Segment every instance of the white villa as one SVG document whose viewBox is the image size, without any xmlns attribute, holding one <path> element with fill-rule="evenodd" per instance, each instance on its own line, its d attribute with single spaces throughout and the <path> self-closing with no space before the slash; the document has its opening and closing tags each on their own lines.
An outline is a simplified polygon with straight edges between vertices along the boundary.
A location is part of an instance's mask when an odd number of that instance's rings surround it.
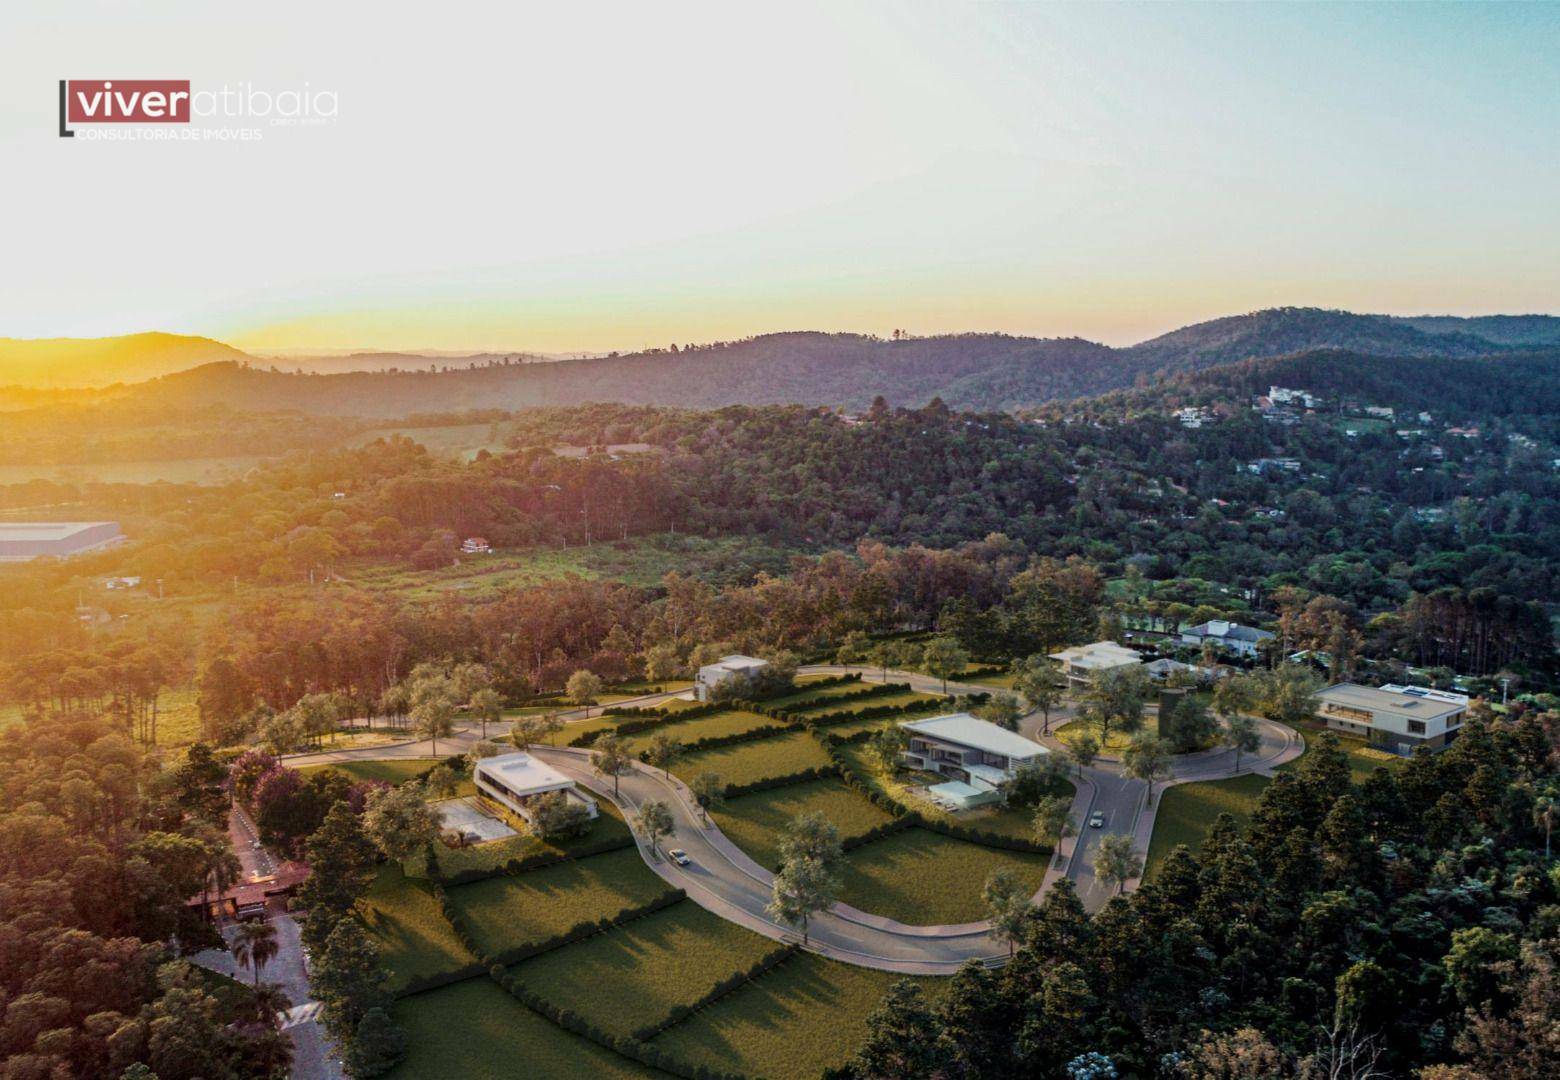
<svg viewBox="0 0 1560 1080">
<path fill-rule="evenodd" d="M 1275 635 L 1271 632 L 1224 620 L 1212 620 L 1202 624 L 1181 630 L 1182 643 L 1199 646 L 1210 641 L 1217 646 L 1238 655 L 1248 657 L 1256 656 L 1261 643 L 1273 639 Z"/>
<path fill-rule="evenodd" d="M 1331 729 L 1365 738 L 1372 747 L 1404 755 L 1410 754 L 1420 746 L 1443 748 L 1456 738 L 1469 703 L 1468 696 L 1451 692 L 1392 684 L 1376 688 L 1350 683 L 1332 685 L 1318 693 L 1317 719 Z"/>
<path fill-rule="evenodd" d="M 474 767 L 473 780 L 480 795 L 493 801 L 534 825 L 532 804 L 538 796 L 553 792 L 563 792 L 566 797 L 585 806 L 591 819 L 600 812 L 594 799 L 578 790 L 574 781 L 556 769 L 525 752 L 516 752 L 480 759 Z"/>
<path fill-rule="evenodd" d="M 1133 666 L 1141 664 L 1142 656 L 1138 651 L 1119 645 L 1113 641 L 1102 641 L 1086 645 L 1073 647 L 1051 655 L 1051 659 L 1058 661 L 1062 672 L 1074 684 L 1088 684 L 1098 672 Z"/>
<path fill-rule="evenodd" d="M 715 663 L 702 666 L 698 670 L 694 687 L 695 698 L 700 701 L 710 701 L 715 688 L 733 679 L 752 680 L 769 666 L 768 661 L 739 654 L 734 654 L 723 657 Z"/>
<path fill-rule="evenodd" d="M 1002 784 L 1013 778 L 1019 766 L 1051 753 L 1047 748 L 1016 733 L 965 713 L 959 713 L 899 723 L 909 736 L 909 746 L 902 752 L 902 760 L 908 767 L 949 777 L 949 781 L 927 788 L 933 799 L 954 809 L 966 809 L 1000 800 Z"/>
</svg>

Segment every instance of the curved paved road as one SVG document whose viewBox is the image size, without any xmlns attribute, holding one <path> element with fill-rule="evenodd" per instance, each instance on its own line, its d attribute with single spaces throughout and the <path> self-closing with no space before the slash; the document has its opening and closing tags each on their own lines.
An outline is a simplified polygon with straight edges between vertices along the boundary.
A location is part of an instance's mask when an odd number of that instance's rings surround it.
<svg viewBox="0 0 1560 1080">
<path fill-rule="evenodd" d="M 686 890 L 690 898 L 720 916 L 776 940 L 800 942 L 800 934 L 765 915 L 773 877 L 712 824 L 705 825 L 686 786 L 674 776 L 666 777 L 640 764 L 620 780 L 616 798 L 611 784 L 593 772 L 589 750 L 535 746 L 531 750 L 594 792 L 616 803 L 629 819 L 646 800 L 659 799 L 671 808 L 677 833 L 668 844 L 688 851 L 692 865 L 681 868 L 651 851 L 641 838 L 639 848 L 648 865 L 665 880 Z M 1175 784 L 1236 776 L 1232 751 L 1220 749 L 1179 758 L 1170 778 L 1155 785 L 1151 806 L 1147 783 L 1121 775 L 1119 761 L 1104 759 L 1073 777 L 1077 790 L 1072 809 L 1080 834 L 1061 843 L 1035 899 L 1061 877 L 1071 878 L 1086 909 L 1097 912 L 1116 891 L 1095 879 L 1091 855 L 1105 834 L 1130 834 L 1139 853 L 1145 855 L 1162 791 Z M 914 927 L 839 904 L 809 921 L 807 949 L 823 955 L 862 966 L 910 974 L 950 974 L 969 959 L 1002 963 L 1008 948 L 993 936 L 989 922 Z M 1257 752 L 1243 756 L 1239 773 L 1266 773 L 1303 752 L 1304 743 L 1295 731 L 1263 719 L 1259 723 L 1263 744 Z M 429 757 L 433 749 L 426 740 L 293 756 L 284 761 L 294 767 L 350 760 Z M 942 693 L 942 682 L 924 674 L 889 669 L 886 681 L 905 682 L 921 692 Z M 799 674 L 833 674 L 860 671 L 865 681 L 885 682 L 881 670 L 812 664 L 801 668 Z M 444 754 L 468 751 L 479 739 L 469 727 L 438 741 Z M 1041 733 L 1041 716 L 1033 713 L 1022 720 L 1021 731 L 1057 751 L 1064 747 L 1053 735 Z M 680 691 L 646 696 L 631 703 L 642 706 L 688 693 Z M 947 690 L 956 693 L 991 689 L 975 684 L 948 682 Z M 1071 708 L 1053 710 L 1052 727 L 1073 717 Z M 1086 821 L 1097 810 L 1106 820 L 1102 829 L 1087 828 Z M 578 709 L 566 719 L 585 719 Z"/>
</svg>

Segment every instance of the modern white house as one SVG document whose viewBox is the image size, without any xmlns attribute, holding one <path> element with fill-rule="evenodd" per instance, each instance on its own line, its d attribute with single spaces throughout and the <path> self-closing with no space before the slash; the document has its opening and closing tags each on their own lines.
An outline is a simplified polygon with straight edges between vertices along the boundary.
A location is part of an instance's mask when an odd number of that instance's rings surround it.
<svg viewBox="0 0 1560 1080">
<path fill-rule="evenodd" d="M 738 654 L 733 654 L 721 658 L 717 662 L 699 667 L 695 681 L 694 693 L 697 700 L 706 702 L 712 700 L 714 689 L 734 679 L 751 681 L 770 666 L 766 660 Z"/>
<path fill-rule="evenodd" d="M 1316 717 L 1331 729 L 1366 739 L 1371 746 L 1402 755 L 1410 754 L 1421 745 L 1441 749 L 1456 738 L 1469 704 L 1468 696 L 1451 692 L 1392 684 L 1376 688 L 1343 682 L 1319 691 Z"/>
<path fill-rule="evenodd" d="M 963 712 L 899 723 L 910 739 L 900 758 L 906 766 L 948 777 L 948 781 L 926 789 L 933 799 L 954 809 L 966 809 L 1001 800 L 1001 786 L 1013 778 L 1021 765 L 1048 755 L 1049 749 L 1018 734 Z"/>
<path fill-rule="evenodd" d="M 1181 630 L 1181 641 L 1185 644 L 1200 646 L 1210 641 L 1220 648 L 1236 655 L 1246 657 L 1255 657 L 1261 643 L 1274 638 L 1274 633 L 1225 620 L 1211 620 L 1199 625 Z"/>
<path fill-rule="evenodd" d="M 480 795 L 491 800 L 534 825 L 534 803 L 540 796 L 553 792 L 561 792 L 569 799 L 584 805 L 590 818 L 595 818 L 600 812 L 594 799 L 579 790 L 574 781 L 556 769 L 525 752 L 516 752 L 481 759 L 476 763 L 472 779 Z"/>
<path fill-rule="evenodd" d="M 1071 683 L 1087 685 L 1098 672 L 1135 666 L 1141 663 L 1142 654 L 1137 651 L 1120 645 L 1113 641 L 1102 641 L 1080 646 L 1072 647 L 1050 655 L 1051 659 L 1058 661 L 1061 671 Z"/>
</svg>

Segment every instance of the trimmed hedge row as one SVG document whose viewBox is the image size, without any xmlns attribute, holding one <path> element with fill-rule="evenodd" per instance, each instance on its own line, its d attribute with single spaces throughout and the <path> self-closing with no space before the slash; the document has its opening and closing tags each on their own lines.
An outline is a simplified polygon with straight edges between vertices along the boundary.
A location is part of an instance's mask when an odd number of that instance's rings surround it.
<svg viewBox="0 0 1560 1080">
<path fill-rule="evenodd" d="M 849 693 L 837 695 L 826 700 L 829 704 L 842 703 L 892 694 L 909 692 L 912 688 L 909 683 L 887 683 L 871 685 Z M 778 718 L 796 716 L 821 703 L 815 701 L 798 703 L 788 706 L 772 706 L 758 705 L 752 710 L 767 716 Z M 809 690 L 814 689 L 816 684 L 805 687 Z"/>
<path fill-rule="evenodd" d="M 918 824 L 925 829 L 982 846 L 1025 853 L 1049 855 L 1053 853 L 1053 846 L 1016 836 L 954 824 L 937 819 L 924 818 L 918 813 L 911 811 L 919 819 Z"/>
<path fill-rule="evenodd" d="M 917 814 L 908 813 L 900 817 L 896 817 L 861 834 L 841 840 L 841 851 L 850 851 L 904 830 L 920 825 Z"/>
<path fill-rule="evenodd" d="M 855 721 L 876 719 L 902 715 L 908 716 L 926 712 L 933 712 L 951 707 L 953 699 L 946 697 L 939 697 L 900 705 L 882 705 L 853 710 L 841 710 L 804 717 L 806 725 L 811 728 L 821 728 Z M 969 695 L 972 699 L 981 700 L 981 695 Z"/>
<path fill-rule="evenodd" d="M 633 836 L 621 836 L 603 838 L 567 851 L 557 852 L 539 852 L 513 859 L 492 868 L 471 868 L 446 877 L 438 866 L 436 853 L 429 852 L 427 875 L 430 880 L 442 885 L 453 886 L 468 884 L 504 874 L 512 875 L 535 869 L 635 846 Z"/>
<path fill-rule="evenodd" d="M 502 988 L 528 1009 L 555 1024 L 623 1057 L 686 1080 L 748 1080 L 743 1074 L 721 1072 L 702 1065 L 692 1065 L 632 1036 L 620 1036 L 599 1027 L 570 1010 L 554 1005 L 523 984 L 517 977 L 507 974 L 502 965 L 495 965 L 489 974 Z"/>
<path fill-rule="evenodd" d="M 398 999 L 461 982 L 486 974 L 488 966 L 479 960 L 453 971 L 420 977 L 409 981 L 405 986 L 395 991 L 393 996 Z"/>
<path fill-rule="evenodd" d="M 840 767 L 836 764 L 828 766 L 814 766 L 796 773 L 753 781 L 746 784 L 727 784 L 725 791 L 725 798 L 732 798 L 823 778 L 836 778 L 842 775 Z"/>
<path fill-rule="evenodd" d="M 794 944 L 786 944 L 768 952 L 746 970 L 734 974 L 723 980 L 692 1004 L 674 1006 L 667 1015 L 655 1023 L 643 1026 L 631 1033 L 631 1037 L 644 1043 L 762 975 L 795 955 L 801 947 Z"/>
<path fill-rule="evenodd" d="M 482 952 L 464 916 L 448 898 L 447 891 L 436 883 L 432 890 L 442 912 L 461 944 L 486 968 L 498 963 L 515 963 L 593 936 L 671 906 L 687 898 L 685 891 L 679 888 L 671 889 L 645 904 L 625 908 L 613 915 L 598 920 L 584 921 L 567 930 L 550 938 L 517 946 L 496 958 Z"/>
<path fill-rule="evenodd" d="M 800 723 L 769 724 L 745 731 L 707 737 L 683 744 L 682 753 L 691 753 L 768 738 L 804 729 L 804 725 Z M 639 754 L 640 761 L 646 760 L 648 749 Z"/>
</svg>

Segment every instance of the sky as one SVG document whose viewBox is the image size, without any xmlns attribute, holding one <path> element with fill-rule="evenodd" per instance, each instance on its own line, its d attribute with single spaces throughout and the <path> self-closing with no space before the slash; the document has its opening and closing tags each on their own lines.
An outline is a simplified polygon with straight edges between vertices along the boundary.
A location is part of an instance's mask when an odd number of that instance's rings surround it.
<svg viewBox="0 0 1560 1080">
<path fill-rule="evenodd" d="M 984 330 L 1129 343 L 1201 319 L 1289 303 L 1401 314 L 1560 311 L 1560 5 L 663 4 L 71 3 L 8 0 L 0 23 L 0 337 L 100 336 L 146 330 L 204 334 L 259 353 L 384 349 L 605 351 L 797 329 L 932 333 Z M 204 116 L 194 126 L 257 136 L 150 142 L 57 137 L 58 79 L 189 78 L 193 88 L 304 89 L 336 115 L 312 127 Z"/>
</svg>

